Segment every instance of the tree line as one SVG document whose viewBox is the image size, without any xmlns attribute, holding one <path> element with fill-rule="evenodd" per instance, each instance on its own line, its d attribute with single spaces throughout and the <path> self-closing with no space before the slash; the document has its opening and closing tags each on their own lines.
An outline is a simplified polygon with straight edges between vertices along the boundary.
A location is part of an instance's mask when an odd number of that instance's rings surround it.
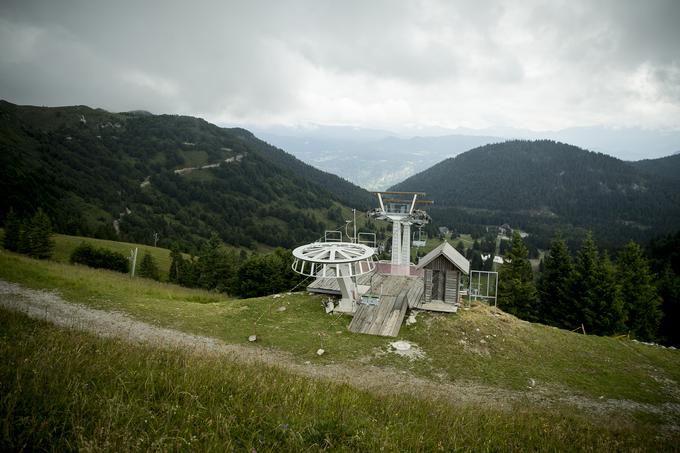
<svg viewBox="0 0 680 453">
<path fill-rule="evenodd" d="M 621 249 L 613 261 L 607 252 L 599 249 L 591 234 L 587 234 L 573 258 L 564 239 L 559 235 L 554 238 L 548 251 L 540 266 L 540 273 L 535 277 L 528 259 L 528 250 L 516 231 L 512 238 L 506 261 L 501 267 L 499 275 L 498 307 L 527 321 L 538 322 L 569 330 L 576 330 L 599 335 L 625 334 L 642 341 L 656 341 L 680 347 L 680 335 L 670 327 L 679 320 L 678 309 L 680 302 L 680 272 L 664 261 L 669 260 L 670 254 L 657 256 L 656 260 L 650 261 L 639 244 L 631 241 Z M 680 232 L 675 239 L 675 248 L 680 244 Z M 663 267 L 663 273 L 655 272 L 654 267 Z"/>
<path fill-rule="evenodd" d="M 169 281 L 184 286 L 214 290 L 241 297 L 255 297 L 292 290 L 305 279 L 292 270 L 293 256 L 289 250 L 278 248 L 268 255 L 249 254 L 244 251 L 239 253 L 226 249 L 218 236 L 214 234 L 202 247 L 199 256 L 184 257 L 175 245 L 171 250 L 171 263 L 169 271 Z"/>
</svg>

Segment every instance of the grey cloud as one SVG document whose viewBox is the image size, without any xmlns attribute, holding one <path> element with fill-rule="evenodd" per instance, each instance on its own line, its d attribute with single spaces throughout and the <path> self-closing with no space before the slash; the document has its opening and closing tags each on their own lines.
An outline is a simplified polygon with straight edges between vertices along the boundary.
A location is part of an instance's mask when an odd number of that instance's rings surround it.
<svg viewBox="0 0 680 453">
<path fill-rule="evenodd" d="M 658 98 L 648 97 L 646 111 L 659 111 L 658 116 L 680 115 L 679 82 L 680 3 L 673 0 L 634 1 L 627 0 L 509 3 L 495 0 L 437 1 L 381 1 L 199 2 L 194 5 L 177 1 L 128 2 L 80 1 L 49 2 L 25 0 L 0 3 L 0 97 L 17 102 L 49 105 L 83 103 L 115 110 L 142 108 L 158 112 L 195 113 L 254 122 L 273 117 L 291 122 L 317 120 L 317 116 L 332 121 L 335 114 L 352 115 L 361 105 L 372 105 L 377 115 L 395 105 L 404 106 L 402 122 L 419 121 L 412 111 L 433 108 L 429 120 L 441 125 L 460 117 L 453 99 L 466 106 L 470 120 L 509 122 L 524 112 L 521 121 L 540 120 L 549 113 L 573 124 L 576 117 L 586 122 L 609 117 L 618 122 L 627 102 L 641 102 L 636 90 L 624 84 L 645 67 Z M 484 111 L 490 100 L 505 99 L 516 111 Z M 654 102 L 666 103 L 662 112 Z"/>
</svg>

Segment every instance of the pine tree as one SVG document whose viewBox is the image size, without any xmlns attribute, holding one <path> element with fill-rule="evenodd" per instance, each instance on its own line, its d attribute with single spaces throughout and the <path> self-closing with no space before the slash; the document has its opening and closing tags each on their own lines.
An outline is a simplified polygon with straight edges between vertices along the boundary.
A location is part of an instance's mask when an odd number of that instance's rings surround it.
<svg viewBox="0 0 680 453">
<path fill-rule="evenodd" d="M 538 297 L 533 280 L 533 275 L 530 262 L 528 260 L 528 251 L 517 231 L 513 233 L 510 249 L 506 257 L 506 262 L 501 267 L 499 277 L 499 283 L 498 306 L 503 310 L 526 320 L 533 321 L 538 321 L 537 303 Z"/>
<path fill-rule="evenodd" d="M 593 333 L 601 335 L 611 335 L 623 332 L 625 329 L 625 314 L 621 291 L 616 278 L 616 269 L 605 251 L 599 261 L 596 275 L 598 284 L 595 288 L 595 314 L 592 326 Z"/>
<path fill-rule="evenodd" d="M 656 339 L 658 329 L 662 314 L 660 308 L 661 301 L 656 288 L 653 283 L 653 277 L 648 263 L 639 245 L 634 242 L 629 242 L 619 254 L 616 265 L 616 276 L 621 289 L 621 295 L 626 316 L 626 328 L 637 338 L 644 341 L 651 341 Z"/>
<path fill-rule="evenodd" d="M 184 270 L 185 261 L 183 257 L 176 244 L 173 244 L 170 251 L 171 264 L 168 273 L 168 278 L 170 282 L 180 283 Z"/>
<path fill-rule="evenodd" d="M 663 317 L 659 329 L 659 334 L 660 340 L 666 344 L 680 348 L 680 331 L 677 327 L 680 323 L 680 276 L 673 272 L 671 264 L 667 262 L 661 271 L 656 284 L 663 301 L 662 307 L 663 311 Z"/>
<path fill-rule="evenodd" d="M 4 231 L 3 245 L 6 250 L 14 251 L 18 251 L 20 246 L 20 242 L 22 225 L 21 221 L 12 208 L 11 207 L 5 220 Z"/>
<path fill-rule="evenodd" d="M 146 252 L 143 257 L 140 263 L 137 274 L 140 277 L 148 278 L 156 280 L 159 280 L 160 276 L 158 268 L 152 255 Z"/>
<path fill-rule="evenodd" d="M 550 250 L 543 261 L 543 269 L 538 286 L 538 291 L 540 299 L 539 310 L 539 319 L 544 323 L 562 328 L 575 329 L 572 305 L 573 301 L 570 291 L 570 283 L 572 278 L 573 266 L 572 260 L 565 242 L 559 235 L 552 241 Z"/>
<path fill-rule="evenodd" d="M 50 219 L 42 209 L 38 207 L 38 210 L 27 225 L 26 240 L 27 238 L 27 253 L 34 258 L 45 259 L 51 257 L 54 247 L 54 243 L 52 239 L 52 227 Z"/>
<path fill-rule="evenodd" d="M 235 273 L 236 261 L 235 255 L 226 251 L 220 238 L 214 233 L 210 239 L 203 246 L 198 263 L 198 286 L 203 288 L 229 292 L 232 290 L 232 285 Z"/>
<path fill-rule="evenodd" d="M 591 234 L 589 233 L 582 244 L 576 258 L 570 286 L 574 303 L 573 322 L 568 327 L 584 325 L 587 332 L 600 335 L 608 335 L 620 332 L 623 328 L 624 312 L 613 266 L 606 255 L 600 256 Z"/>
</svg>

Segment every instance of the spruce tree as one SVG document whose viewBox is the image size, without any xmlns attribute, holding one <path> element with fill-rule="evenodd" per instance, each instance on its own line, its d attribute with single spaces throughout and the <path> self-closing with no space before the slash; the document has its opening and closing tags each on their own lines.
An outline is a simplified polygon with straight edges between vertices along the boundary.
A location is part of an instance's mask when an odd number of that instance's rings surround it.
<svg viewBox="0 0 680 453">
<path fill-rule="evenodd" d="M 653 277 L 648 263 L 639 245 L 633 241 L 626 245 L 617 258 L 616 269 L 616 276 L 621 289 L 621 295 L 623 303 L 623 308 L 626 315 L 626 328 L 635 338 L 645 341 L 652 341 L 656 339 L 658 329 L 662 314 L 660 308 L 661 301 L 656 288 L 653 283 Z"/>
<path fill-rule="evenodd" d="M 11 207 L 5 220 L 4 229 L 3 247 L 7 250 L 18 252 L 20 246 L 20 242 L 22 225 L 21 221 L 12 208 Z"/>
<path fill-rule="evenodd" d="M 601 258 L 590 232 L 584 240 L 576 258 L 570 286 L 573 299 L 573 322 L 566 326 L 567 328 L 583 324 L 587 333 L 602 335 L 608 335 L 620 332 L 623 328 L 624 313 L 613 267 L 606 254 Z"/>
<path fill-rule="evenodd" d="M 565 241 L 559 235 L 551 242 L 551 247 L 543 262 L 543 269 L 538 286 L 538 291 L 540 300 L 539 309 L 539 317 L 541 322 L 562 328 L 574 329 L 576 327 L 572 314 L 572 299 L 570 291 L 570 283 L 572 278 L 573 264 Z"/>
<path fill-rule="evenodd" d="M 45 259 L 51 257 L 54 247 L 54 243 L 52 239 L 52 227 L 50 219 L 42 209 L 39 207 L 37 211 L 31 219 L 27 226 L 26 238 L 27 242 L 27 253 L 34 258 Z"/>
<path fill-rule="evenodd" d="M 601 335 L 611 335 L 623 332 L 625 329 L 625 313 L 620 288 L 617 281 L 616 274 L 616 270 L 607 253 L 604 252 L 598 264 L 596 282 L 598 283 L 594 291 L 596 304 L 595 307 L 595 314 L 592 325 L 593 333 Z"/>
<path fill-rule="evenodd" d="M 531 265 L 528 259 L 528 251 L 517 231 L 513 235 L 510 249 L 506 257 L 506 262 L 501 267 L 499 275 L 499 283 L 498 306 L 503 310 L 526 320 L 533 321 L 538 321 L 537 303 L 538 297 L 533 280 Z"/>
<path fill-rule="evenodd" d="M 677 328 L 680 323 L 680 276 L 673 271 L 671 264 L 667 262 L 659 274 L 656 284 L 663 301 L 662 307 L 663 315 L 659 329 L 659 339 L 665 344 L 680 348 L 680 329 Z"/>
<path fill-rule="evenodd" d="M 148 278 L 156 280 L 159 280 L 160 276 L 158 268 L 151 254 L 146 252 L 143 257 L 140 263 L 137 274 L 140 277 Z"/>
<path fill-rule="evenodd" d="M 170 252 L 171 263 L 168 274 L 168 278 L 170 282 L 179 283 L 181 282 L 181 279 L 184 273 L 185 261 L 183 257 L 176 244 L 172 245 Z"/>
</svg>

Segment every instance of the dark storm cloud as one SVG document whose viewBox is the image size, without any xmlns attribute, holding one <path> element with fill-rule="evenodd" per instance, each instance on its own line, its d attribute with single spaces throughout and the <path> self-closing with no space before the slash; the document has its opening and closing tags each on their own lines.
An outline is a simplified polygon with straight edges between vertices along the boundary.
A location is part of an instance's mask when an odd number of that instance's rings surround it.
<svg viewBox="0 0 680 453">
<path fill-rule="evenodd" d="M 202 114 L 215 121 L 284 122 L 314 121 L 387 126 L 420 123 L 453 126 L 513 125 L 519 127 L 561 127 L 593 124 L 661 126 L 680 124 L 679 73 L 680 3 L 672 0 L 626 1 L 505 2 L 501 1 L 386 1 L 188 2 L 6 1 L 0 5 L 0 96 L 14 102 L 43 105 L 86 104 L 117 110 L 141 108 L 158 112 Z"/>
</svg>

